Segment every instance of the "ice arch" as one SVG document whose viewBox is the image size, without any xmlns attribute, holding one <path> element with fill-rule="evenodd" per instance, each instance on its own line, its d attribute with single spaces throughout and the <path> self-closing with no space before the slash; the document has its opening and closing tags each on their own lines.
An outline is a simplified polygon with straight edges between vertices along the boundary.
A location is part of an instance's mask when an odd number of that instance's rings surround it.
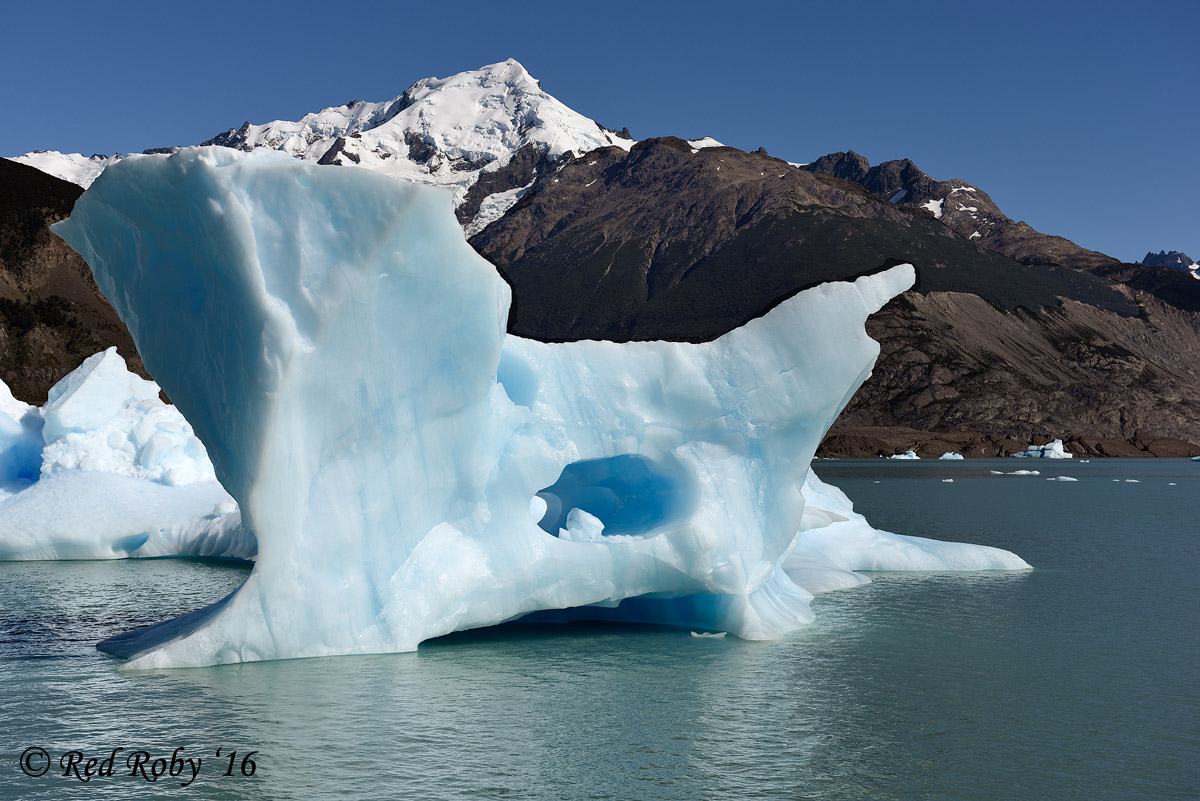
<svg viewBox="0 0 1200 801">
<path fill-rule="evenodd" d="M 245 585 L 220 603 L 180 619 L 116 638 L 102 646 L 142 667 L 197 665 L 266 659 L 414 649 L 422 640 L 455 630 L 497 623 L 539 610 L 613 607 L 626 598 L 635 617 L 727 630 L 747 638 L 773 638 L 809 620 L 809 595 L 779 569 L 805 520 L 802 488 L 811 456 L 825 431 L 870 370 L 879 348 L 863 331 L 865 318 L 914 282 L 911 266 L 809 290 L 710 343 L 540 343 L 504 335 L 510 292 L 493 267 L 467 246 L 445 193 L 353 169 L 319 167 L 275 153 L 249 155 L 216 147 L 127 160 L 108 169 L 55 230 L 88 260 L 102 290 L 129 326 L 146 364 L 204 441 L 219 478 L 258 537 L 259 559 Z M 569 464 L 609 464 L 611 477 L 629 481 L 634 459 L 663 479 L 667 510 L 655 517 L 644 502 L 637 535 L 578 542 L 549 534 L 530 516 L 530 498 L 558 482 Z M 978 567 L 1015 566 L 993 552 L 980 557 Z"/>
</svg>

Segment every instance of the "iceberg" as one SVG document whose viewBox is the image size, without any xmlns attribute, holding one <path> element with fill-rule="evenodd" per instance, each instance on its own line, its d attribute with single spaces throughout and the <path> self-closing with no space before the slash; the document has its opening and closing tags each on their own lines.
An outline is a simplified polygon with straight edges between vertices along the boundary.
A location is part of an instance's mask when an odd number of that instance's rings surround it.
<svg viewBox="0 0 1200 801">
<path fill-rule="evenodd" d="M 889 457 L 890 459 L 897 460 L 919 460 L 920 458 L 914 450 L 909 450 L 902 454 L 896 454 Z"/>
<path fill-rule="evenodd" d="M 965 458 L 961 453 L 955 452 L 946 452 L 938 458 L 941 460 L 962 460 Z"/>
<path fill-rule="evenodd" d="M 255 537 L 242 527 L 236 504 L 218 482 L 204 448 L 180 413 L 159 398 L 159 385 L 130 373 L 114 347 L 90 357 L 51 389 L 41 409 L 15 400 L 7 386 L 0 382 L 0 560 L 64 559 L 107 559 L 133 557 L 194 556 L 249 559 L 256 553 Z"/>
<path fill-rule="evenodd" d="M 1062 440 L 1058 439 L 1041 446 L 1031 445 L 1023 451 L 1011 454 L 1011 458 L 1042 458 L 1065 459 L 1073 458 L 1073 454 L 1065 452 Z"/>
<path fill-rule="evenodd" d="M 542 343 L 505 334 L 511 292 L 494 267 L 468 247 L 445 192 L 368 173 L 301 163 L 283 154 L 200 148 L 124 161 L 107 169 L 55 230 L 90 263 L 100 287 L 128 325 L 146 364 L 205 443 L 214 470 L 258 540 L 258 560 L 244 585 L 216 605 L 100 644 L 136 669 L 340 654 L 406 651 L 432 636 L 537 615 L 655 622 L 755 639 L 776 638 L 810 621 L 812 591 L 863 582 L 853 571 L 891 566 L 946 569 L 1024 569 L 1017 556 L 985 547 L 883 537 L 849 511 L 846 500 L 821 486 L 807 468 L 823 435 L 871 369 L 880 348 L 863 330 L 866 317 L 915 281 L 911 265 L 806 290 L 711 343 Z M 831 551 L 798 537 L 815 529 L 845 531 L 848 543 Z"/>
</svg>

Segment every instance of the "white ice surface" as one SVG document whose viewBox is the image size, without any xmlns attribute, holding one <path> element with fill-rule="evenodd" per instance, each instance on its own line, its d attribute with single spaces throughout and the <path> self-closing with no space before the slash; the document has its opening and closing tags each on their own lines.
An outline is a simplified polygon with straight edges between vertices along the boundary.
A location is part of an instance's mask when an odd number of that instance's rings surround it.
<svg viewBox="0 0 1200 801">
<path fill-rule="evenodd" d="M 920 458 L 913 450 L 909 450 L 902 454 L 896 454 L 889 457 L 890 459 L 897 460 L 919 460 Z"/>
<path fill-rule="evenodd" d="M 1024 568 L 1019 558 L 989 549 L 886 535 L 828 506 L 849 510 L 844 497 L 825 491 L 825 507 L 807 502 L 822 486 L 807 480 L 815 447 L 872 366 L 879 346 L 864 333 L 865 318 L 914 282 L 912 266 L 809 289 L 712 343 L 541 343 L 505 335 L 510 292 L 495 270 L 465 243 L 446 193 L 357 170 L 314 166 L 277 153 L 250 155 L 209 147 L 124 162 L 108 169 L 55 230 L 84 255 L 137 342 L 145 362 L 207 444 L 216 472 L 259 537 L 259 559 L 245 585 L 228 599 L 190 616 L 110 641 L 104 646 L 140 667 L 196 665 L 263 659 L 414 649 L 425 638 L 538 613 L 670 623 L 757 639 L 778 637 L 811 619 L 811 592 L 861 582 L 849 570 Z M 782 565 L 801 533 L 817 526 L 829 548 L 798 544 L 802 587 Z M 829 535 L 839 524 L 849 540 Z"/>
<path fill-rule="evenodd" d="M 242 529 L 236 504 L 218 483 L 204 448 L 178 410 L 160 400 L 158 386 L 129 372 L 114 348 L 94 355 L 52 387 L 41 409 L 16 401 L 0 381 L 0 559 L 97 559 L 170 556 L 254 557 L 256 547 L 253 535 Z"/>
<path fill-rule="evenodd" d="M 783 563 L 783 568 L 797 583 L 814 592 L 865 583 L 869 578 L 856 571 L 897 571 L 1014 570 L 1031 568 L 1026 562 L 1011 552 L 997 548 L 901 535 L 874 529 L 862 515 L 853 511 L 853 504 L 839 488 L 824 483 L 810 471 L 804 490 L 807 505 L 844 519 L 835 520 L 826 526 L 809 528 L 797 535 L 795 547 Z"/>
<path fill-rule="evenodd" d="M 946 452 L 938 458 L 941 460 L 963 460 L 964 456 L 960 453 L 954 452 Z"/>
</svg>

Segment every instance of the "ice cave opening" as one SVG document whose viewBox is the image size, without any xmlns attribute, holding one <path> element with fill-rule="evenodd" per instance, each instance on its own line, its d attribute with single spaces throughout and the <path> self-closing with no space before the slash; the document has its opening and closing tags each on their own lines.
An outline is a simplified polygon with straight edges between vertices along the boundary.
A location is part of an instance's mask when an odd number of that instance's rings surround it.
<svg viewBox="0 0 1200 801">
<path fill-rule="evenodd" d="M 566 465 L 556 483 L 536 493 L 546 503 L 546 510 L 537 525 L 556 537 L 564 530 L 578 530 L 578 526 L 572 524 L 581 517 L 570 513 L 574 510 L 581 510 L 601 524 L 603 536 L 652 536 L 661 526 L 689 517 L 695 504 L 694 480 L 684 465 L 675 459 L 653 460 L 639 454 L 628 454 L 582 461 Z"/>
</svg>

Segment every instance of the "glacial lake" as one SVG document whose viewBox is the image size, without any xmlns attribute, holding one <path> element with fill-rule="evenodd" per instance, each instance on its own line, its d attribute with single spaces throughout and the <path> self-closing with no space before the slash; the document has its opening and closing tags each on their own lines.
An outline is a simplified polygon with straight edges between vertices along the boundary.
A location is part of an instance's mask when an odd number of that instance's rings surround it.
<svg viewBox="0 0 1200 801">
<path fill-rule="evenodd" d="M 404 799 L 930 799 L 1023 801 L 1197 799 L 1200 790 L 1200 464 L 1181 460 L 1007 461 L 820 460 L 813 465 L 824 480 L 842 488 L 876 527 L 903 533 L 995 545 L 1020 553 L 1036 570 L 1009 574 L 873 574 L 873 584 L 818 597 L 815 624 L 779 642 L 694 638 L 686 631 L 616 626 L 508 627 L 445 637 L 408 654 L 304 660 L 130 674 L 93 647 L 103 637 L 196 608 L 233 590 L 249 572 L 245 566 L 189 560 L 0 564 L 0 798 Z M 114 776 L 64 777 L 58 760 L 69 751 L 102 761 L 117 747 Z M 130 774 L 127 759 L 153 776 L 154 758 L 203 759 L 194 781 L 188 768 L 151 782 Z M 1036 468 L 1042 476 L 991 475 Z M 1078 482 L 1046 481 L 1061 474 Z"/>
</svg>

